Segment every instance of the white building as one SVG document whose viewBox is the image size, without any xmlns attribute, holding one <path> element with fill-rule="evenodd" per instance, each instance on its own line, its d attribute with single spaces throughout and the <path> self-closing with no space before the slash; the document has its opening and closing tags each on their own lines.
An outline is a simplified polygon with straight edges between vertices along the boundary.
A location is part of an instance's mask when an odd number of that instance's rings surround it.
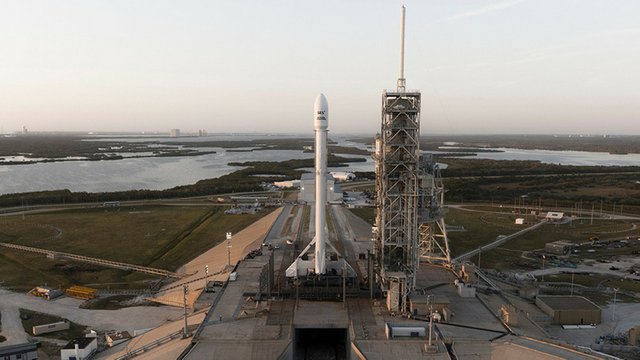
<svg viewBox="0 0 640 360">
<path fill-rule="evenodd" d="M 180 137 L 181 135 L 180 129 L 171 129 L 170 132 L 170 137 L 175 138 Z"/>
<path fill-rule="evenodd" d="M 332 172 L 330 173 L 336 181 L 351 181 L 355 179 L 356 178 L 355 174 L 348 172 Z"/>
<path fill-rule="evenodd" d="M 300 188 L 299 201 L 310 203 L 315 203 L 315 173 L 307 173 L 302 175 L 300 182 Z M 342 191 L 339 185 L 336 185 L 333 177 L 329 173 L 327 176 L 327 198 L 328 202 L 342 201 Z"/>
<path fill-rule="evenodd" d="M 552 221 L 562 221 L 564 217 L 564 213 L 562 212 L 548 212 L 545 217 L 547 220 Z"/>
<path fill-rule="evenodd" d="M 81 337 L 73 340 L 68 343 L 65 347 L 61 349 L 61 360 L 82 360 L 87 359 L 91 356 L 97 351 L 97 337 Z"/>
<path fill-rule="evenodd" d="M 279 188 L 299 188 L 300 186 L 301 181 L 299 180 L 289 180 L 285 181 L 278 181 L 274 182 L 274 186 L 278 187 Z"/>
</svg>

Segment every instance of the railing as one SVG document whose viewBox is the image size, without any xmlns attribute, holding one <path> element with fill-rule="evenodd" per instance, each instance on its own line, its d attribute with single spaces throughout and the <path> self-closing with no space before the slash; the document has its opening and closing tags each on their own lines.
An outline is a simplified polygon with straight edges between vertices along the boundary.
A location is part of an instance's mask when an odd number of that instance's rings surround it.
<svg viewBox="0 0 640 360">
<path fill-rule="evenodd" d="M 142 347 L 133 350 L 128 352 L 120 357 L 116 358 L 116 360 L 127 360 L 135 357 L 152 349 L 161 345 L 174 339 L 182 336 L 184 330 L 180 329 L 182 330 L 177 331 L 166 336 L 156 340 Z"/>
<path fill-rule="evenodd" d="M 535 229 L 547 223 L 546 219 L 530 227 L 521 230 L 515 233 L 499 238 L 495 241 L 489 244 L 485 245 L 461 255 L 452 260 L 455 262 L 461 262 L 474 256 L 483 251 L 486 251 L 495 248 L 512 239 L 525 233 Z"/>
<path fill-rule="evenodd" d="M 181 276 L 176 273 L 171 271 L 153 268 L 137 265 L 118 262 L 79 255 L 43 249 L 19 245 L 0 242 L 0 246 L 19 250 L 42 254 L 52 258 L 60 257 L 82 262 L 100 265 L 107 267 L 125 270 L 131 270 L 161 276 L 179 279 Z"/>
</svg>

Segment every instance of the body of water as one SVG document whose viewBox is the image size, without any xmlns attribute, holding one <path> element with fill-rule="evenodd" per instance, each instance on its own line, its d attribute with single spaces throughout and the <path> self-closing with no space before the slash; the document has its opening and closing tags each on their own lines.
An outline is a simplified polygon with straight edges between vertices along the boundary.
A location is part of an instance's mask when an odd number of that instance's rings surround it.
<svg viewBox="0 0 640 360">
<path fill-rule="evenodd" d="M 219 177 L 240 169 L 227 164 L 231 162 L 260 161 L 277 161 L 312 158 L 314 154 L 296 150 L 259 150 L 248 152 L 227 151 L 221 148 L 200 148 L 201 151 L 215 150 L 217 153 L 198 156 L 142 158 L 102 161 L 72 161 L 0 166 L 0 194 L 50 190 L 68 189 L 72 191 L 102 192 L 141 189 L 161 190 L 180 185 L 193 184 L 199 180 Z M 618 166 L 640 165 L 640 154 L 618 155 L 594 152 L 533 150 L 498 148 L 501 152 L 482 152 L 471 158 L 501 160 L 536 160 L 541 162 L 568 165 L 591 165 Z M 351 163 L 348 167 L 329 168 L 330 171 L 374 171 L 374 164 L 370 156 L 345 154 L 341 156 L 363 158 L 366 162 Z M 258 138 L 271 138 L 302 137 L 290 135 L 275 136 L 259 135 L 226 135 L 200 138 L 187 138 L 195 141 L 218 140 L 250 140 Z M 339 145 L 366 148 L 366 144 L 351 142 L 335 136 L 331 138 Z M 150 141 L 148 137 L 129 138 L 128 141 Z M 175 141 L 184 141 L 186 138 L 180 138 Z M 158 139 L 166 142 L 167 137 Z"/>
<path fill-rule="evenodd" d="M 249 152 L 228 152 L 220 148 L 215 148 L 216 153 L 198 156 L 141 158 L 103 161 L 77 161 L 41 163 L 21 165 L 8 165 L 0 166 L 0 194 L 48 190 L 68 189 L 72 191 L 103 192 L 140 189 L 160 190 L 180 185 L 192 184 L 203 179 L 214 178 L 231 173 L 242 168 L 228 165 L 229 162 L 264 161 L 277 161 L 312 158 L 314 154 L 291 150 L 265 150 Z"/>
<path fill-rule="evenodd" d="M 472 158 L 498 160 L 528 160 L 539 161 L 543 163 L 579 166 L 640 166 L 640 154 L 631 154 L 621 155 L 602 152 L 568 151 L 538 150 L 532 150 L 508 148 L 496 148 L 490 150 L 498 150 L 501 152 L 480 152 Z"/>
</svg>

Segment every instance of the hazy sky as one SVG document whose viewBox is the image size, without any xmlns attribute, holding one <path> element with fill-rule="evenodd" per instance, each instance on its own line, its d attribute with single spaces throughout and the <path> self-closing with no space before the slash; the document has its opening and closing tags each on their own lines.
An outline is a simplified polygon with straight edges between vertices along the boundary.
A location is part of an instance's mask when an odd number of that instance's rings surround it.
<svg viewBox="0 0 640 360">
<path fill-rule="evenodd" d="M 585 133 L 640 134 L 640 0 L 533 0 L 325 1 L 217 1 L 101 0 L 56 1 L 0 0 L 0 124 L 6 133 L 27 126 L 30 130 L 135 131 L 164 131 L 176 127 L 184 131 L 235 132 L 312 132 L 312 105 L 318 92 L 325 92 L 330 106 L 329 128 L 332 132 L 373 133 L 379 130 L 382 89 L 394 89 L 398 75 L 399 17 L 401 3 L 407 5 L 406 75 L 408 88 L 422 90 L 422 133 Z"/>
</svg>

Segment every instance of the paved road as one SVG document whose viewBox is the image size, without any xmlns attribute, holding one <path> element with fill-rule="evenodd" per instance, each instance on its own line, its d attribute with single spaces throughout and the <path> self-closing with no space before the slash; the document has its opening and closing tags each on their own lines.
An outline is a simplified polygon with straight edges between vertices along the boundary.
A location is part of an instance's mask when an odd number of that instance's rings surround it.
<svg viewBox="0 0 640 360">
<path fill-rule="evenodd" d="M 115 310 L 88 310 L 79 308 L 80 300 L 65 298 L 49 301 L 26 294 L 12 292 L 5 289 L 0 289 L 0 308 L 2 312 L 2 322 L 4 327 L 6 310 L 10 320 L 19 307 L 34 311 L 55 315 L 92 328 L 102 330 L 130 330 L 149 328 L 158 326 L 169 320 L 176 319 L 181 316 L 182 310 L 177 308 L 162 306 L 150 306 L 132 307 Z"/>
<path fill-rule="evenodd" d="M 8 340 L 2 343 L 2 346 L 9 345 L 19 344 L 27 342 L 27 334 L 24 332 L 19 315 L 18 307 L 6 305 L 3 300 L 0 304 L 0 311 L 2 318 L 2 327 L 0 333 Z"/>
</svg>

